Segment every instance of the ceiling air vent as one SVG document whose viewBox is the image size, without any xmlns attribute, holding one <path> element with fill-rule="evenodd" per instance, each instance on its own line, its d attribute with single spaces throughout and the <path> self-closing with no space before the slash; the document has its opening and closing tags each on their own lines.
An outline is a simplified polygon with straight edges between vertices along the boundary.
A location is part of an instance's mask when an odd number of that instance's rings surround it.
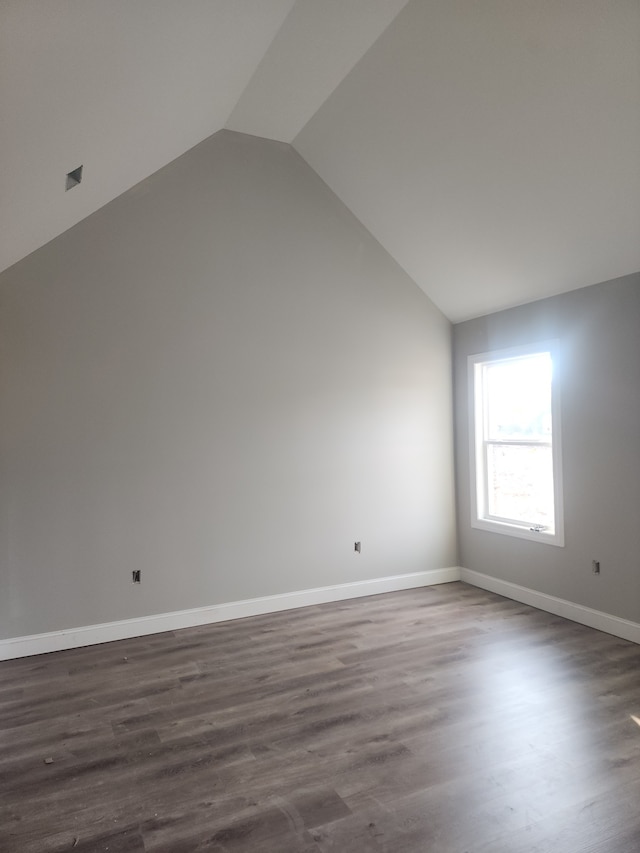
<svg viewBox="0 0 640 853">
<path fill-rule="evenodd" d="M 70 172 L 66 176 L 66 181 L 65 192 L 80 184 L 82 178 L 83 166 L 81 165 Z"/>
</svg>

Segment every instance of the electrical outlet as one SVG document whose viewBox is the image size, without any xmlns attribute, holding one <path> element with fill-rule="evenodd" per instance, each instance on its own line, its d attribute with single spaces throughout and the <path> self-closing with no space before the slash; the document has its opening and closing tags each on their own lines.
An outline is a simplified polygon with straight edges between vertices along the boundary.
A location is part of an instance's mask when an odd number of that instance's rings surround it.
<svg viewBox="0 0 640 853">
<path fill-rule="evenodd" d="M 592 572 L 595 574 L 600 574 L 600 561 L 594 560 L 592 560 Z"/>
</svg>

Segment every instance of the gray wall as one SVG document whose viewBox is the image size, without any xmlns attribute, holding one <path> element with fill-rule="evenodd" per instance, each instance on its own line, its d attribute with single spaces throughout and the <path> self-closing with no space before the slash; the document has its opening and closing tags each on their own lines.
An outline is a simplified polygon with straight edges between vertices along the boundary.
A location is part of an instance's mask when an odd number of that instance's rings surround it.
<svg viewBox="0 0 640 853">
<path fill-rule="evenodd" d="M 289 146 L 222 131 L 0 276 L 0 584 L 0 638 L 16 636 L 456 564 L 452 448 L 450 324 Z M 131 570 L 142 569 L 141 587 L 131 585 Z M 352 552 L 355 539 L 363 540 L 362 555 Z"/>
<path fill-rule="evenodd" d="M 640 273 L 456 325 L 454 329 L 454 349 L 458 518 L 460 557 L 462 566 L 630 620 L 640 621 Z M 564 549 L 470 528 L 467 355 L 547 339 L 558 338 L 563 352 L 556 370 L 561 392 L 565 541 Z M 601 560 L 601 576 L 591 574 L 591 559 Z"/>
</svg>

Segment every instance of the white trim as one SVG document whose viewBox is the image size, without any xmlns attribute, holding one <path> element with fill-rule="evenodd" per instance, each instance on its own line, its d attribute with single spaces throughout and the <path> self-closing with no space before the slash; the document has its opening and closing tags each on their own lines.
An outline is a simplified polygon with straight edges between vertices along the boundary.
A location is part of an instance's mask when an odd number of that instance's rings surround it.
<svg viewBox="0 0 640 853">
<path fill-rule="evenodd" d="M 280 594 L 143 617 L 0 640 L 0 660 L 5 660 L 147 635 L 157 633 L 319 604 L 456 581 L 460 580 L 460 567 L 450 567 L 434 570 L 372 579 Z"/>
<path fill-rule="evenodd" d="M 564 513 L 563 506 L 560 387 L 561 383 L 559 366 L 561 362 L 560 343 L 554 339 L 510 348 L 467 355 L 467 389 L 469 432 L 470 522 L 473 528 L 564 548 Z M 547 352 L 551 355 L 553 370 L 551 398 L 552 436 L 551 444 L 552 452 L 554 503 L 554 531 L 533 531 L 533 527 L 492 517 L 488 514 L 486 488 L 486 470 L 485 447 L 486 415 L 484 407 L 484 395 L 479 368 L 490 362 L 508 361 Z M 482 460 L 483 477 L 478 476 L 479 460 Z M 482 430 L 478 430 L 478 423 L 484 423 Z"/>
<path fill-rule="evenodd" d="M 525 587 L 461 567 L 461 581 L 485 589 L 516 601 L 521 602 L 539 609 L 635 643 L 640 644 L 640 623 L 634 622 Z"/>
</svg>

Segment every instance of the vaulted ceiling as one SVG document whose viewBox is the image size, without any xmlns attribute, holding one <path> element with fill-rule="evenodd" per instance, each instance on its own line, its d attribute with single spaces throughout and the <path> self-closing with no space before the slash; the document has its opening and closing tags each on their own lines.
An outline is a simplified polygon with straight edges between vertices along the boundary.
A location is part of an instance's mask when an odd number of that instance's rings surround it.
<svg viewBox="0 0 640 853">
<path fill-rule="evenodd" d="M 291 143 L 452 322 L 640 270 L 640 2 L 634 0 L 152 0 L 4 0 L 0 5 L 0 270 L 10 266 L 213 133 L 226 128 Z M 83 164 L 83 184 L 65 193 L 65 174 Z"/>
</svg>

